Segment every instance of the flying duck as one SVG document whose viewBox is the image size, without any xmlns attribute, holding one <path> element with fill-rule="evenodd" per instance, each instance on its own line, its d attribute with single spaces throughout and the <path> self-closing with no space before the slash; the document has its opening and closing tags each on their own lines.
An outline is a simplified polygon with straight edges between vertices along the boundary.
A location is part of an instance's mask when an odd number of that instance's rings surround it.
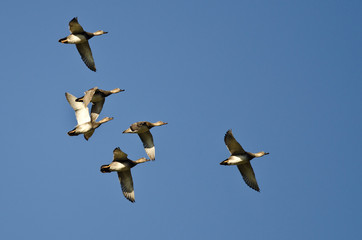
<svg viewBox="0 0 362 240">
<path fill-rule="evenodd" d="M 100 122 L 92 121 L 91 120 L 88 108 L 83 102 L 76 102 L 76 97 L 69 93 L 65 93 L 67 101 L 69 102 L 70 106 L 74 109 L 78 125 L 72 130 L 68 132 L 69 137 L 70 136 L 76 136 L 80 134 L 83 134 L 85 139 L 88 140 L 93 134 L 96 128 L 98 128 L 100 125 L 113 119 L 113 117 L 106 117 L 99 121 Z"/>
<path fill-rule="evenodd" d="M 135 197 L 134 192 L 133 181 L 131 173 L 131 169 L 135 166 L 140 163 L 146 162 L 151 160 L 145 158 L 141 158 L 135 161 L 128 159 L 127 154 L 122 151 L 121 151 L 119 147 L 118 147 L 114 149 L 113 154 L 113 161 L 108 165 L 102 165 L 100 169 L 101 173 L 108 173 L 114 171 L 118 172 L 118 176 L 124 196 L 131 202 L 135 202 Z"/>
<path fill-rule="evenodd" d="M 69 44 L 75 44 L 82 59 L 89 69 L 93 71 L 96 71 L 95 63 L 92 54 L 88 41 L 90 39 L 95 36 L 103 35 L 104 34 L 109 33 L 102 30 L 97 31 L 93 33 L 84 31 L 82 27 L 78 22 L 77 17 L 74 17 L 69 23 L 69 27 L 71 34 L 64 38 L 60 39 L 59 38 L 59 42 Z"/>
<path fill-rule="evenodd" d="M 145 150 L 148 156 L 151 160 L 155 160 L 155 149 L 153 139 L 153 137 L 150 131 L 150 129 L 156 126 L 159 126 L 167 124 L 167 123 L 160 121 L 153 123 L 145 121 L 141 121 L 139 122 L 134 123 L 130 126 L 131 127 L 122 132 L 125 133 L 137 133 L 141 140 L 143 144 Z"/>
<path fill-rule="evenodd" d="M 85 92 L 85 95 L 75 100 L 77 102 L 84 102 L 84 106 L 85 104 L 86 106 L 91 102 L 92 102 L 91 115 L 91 121 L 96 121 L 103 107 L 105 100 L 105 98 L 112 94 L 125 91 L 125 90 L 119 88 L 115 88 L 115 89 L 109 91 L 100 89 L 98 87 L 94 87 Z"/>
<path fill-rule="evenodd" d="M 238 168 L 246 184 L 251 188 L 259 192 L 260 190 L 256 180 L 254 171 L 250 163 L 251 160 L 256 157 L 261 157 L 270 153 L 262 151 L 257 153 L 246 152 L 238 142 L 237 142 L 232 133 L 232 130 L 228 130 L 225 135 L 224 140 L 227 147 L 231 155 L 229 158 L 221 162 L 220 165 L 237 165 Z"/>
</svg>

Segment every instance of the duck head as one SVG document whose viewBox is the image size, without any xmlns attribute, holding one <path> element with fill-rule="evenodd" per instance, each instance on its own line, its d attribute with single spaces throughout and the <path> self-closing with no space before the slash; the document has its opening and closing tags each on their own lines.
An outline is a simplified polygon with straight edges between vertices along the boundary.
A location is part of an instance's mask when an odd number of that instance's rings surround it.
<svg viewBox="0 0 362 240">
<path fill-rule="evenodd" d="M 102 30 L 100 30 L 93 33 L 94 36 L 104 35 L 102 34 L 106 34 L 109 33 Z"/>
<path fill-rule="evenodd" d="M 159 121 L 153 124 L 155 126 L 160 126 L 168 124 L 167 122 Z"/>
</svg>

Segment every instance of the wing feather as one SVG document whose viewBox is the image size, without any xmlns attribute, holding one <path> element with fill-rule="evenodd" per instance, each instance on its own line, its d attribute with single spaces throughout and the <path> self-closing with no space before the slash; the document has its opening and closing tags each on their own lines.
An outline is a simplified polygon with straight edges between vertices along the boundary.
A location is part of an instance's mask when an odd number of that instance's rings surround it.
<svg viewBox="0 0 362 240">
<path fill-rule="evenodd" d="M 113 161 L 120 160 L 128 160 L 128 155 L 122 151 L 121 151 L 119 147 L 118 147 L 114 149 L 113 154 L 114 154 Z"/>
<path fill-rule="evenodd" d="M 65 93 L 66 97 L 67 100 L 75 112 L 76 117 L 78 125 L 80 125 L 91 121 L 89 114 L 89 112 L 88 107 L 85 106 L 83 102 L 77 102 L 75 101 L 77 98 L 71 94 L 67 93 Z"/>
<path fill-rule="evenodd" d="M 83 98 L 83 102 L 85 106 L 89 106 L 88 105 L 91 101 L 93 97 L 93 96 L 98 88 L 99 87 L 96 87 L 92 88 L 86 91 L 85 94 Z"/>
<path fill-rule="evenodd" d="M 118 172 L 118 176 L 121 186 L 124 195 L 129 201 L 134 202 L 135 202 L 135 197 L 134 192 L 133 181 L 130 169 L 124 171 Z"/>
<path fill-rule="evenodd" d="M 92 104 L 91 113 L 91 117 L 92 121 L 96 121 L 97 117 L 98 118 L 101 111 L 103 107 L 105 100 L 105 98 L 104 98 L 100 101 L 96 102 Z"/>
<path fill-rule="evenodd" d="M 74 34 L 83 33 L 84 31 L 82 27 L 78 22 L 77 17 L 73 18 L 69 23 L 69 29 L 72 34 Z"/>
<path fill-rule="evenodd" d="M 78 44 L 76 44 L 77 49 L 79 53 L 80 54 L 83 61 L 90 70 L 95 71 L 96 71 L 95 63 L 92 54 L 91 49 L 87 40 L 86 42 Z"/>
<path fill-rule="evenodd" d="M 145 150 L 147 154 L 151 160 L 155 160 L 155 149 L 153 139 L 153 137 L 150 131 L 145 131 L 147 132 L 139 133 L 138 134 L 143 144 Z"/>
<path fill-rule="evenodd" d="M 251 188 L 259 192 L 260 190 L 255 177 L 255 174 L 251 165 L 250 162 L 248 162 L 243 164 L 237 165 L 237 166 L 246 184 Z"/>
<path fill-rule="evenodd" d="M 237 142 L 232 133 L 232 130 L 228 130 L 226 134 L 225 135 L 224 140 L 227 147 L 229 151 L 232 155 L 240 155 L 245 153 L 245 151 L 239 143 Z"/>
</svg>

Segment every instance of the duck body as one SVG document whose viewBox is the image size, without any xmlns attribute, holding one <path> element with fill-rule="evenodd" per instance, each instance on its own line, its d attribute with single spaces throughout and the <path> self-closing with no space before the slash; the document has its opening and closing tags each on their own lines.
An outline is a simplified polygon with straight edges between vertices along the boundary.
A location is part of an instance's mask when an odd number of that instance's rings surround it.
<svg viewBox="0 0 362 240">
<path fill-rule="evenodd" d="M 84 134 L 87 133 L 92 130 L 92 126 L 91 122 L 86 122 L 88 123 L 85 123 L 78 125 L 72 130 L 68 132 L 68 135 L 71 136 L 76 136 L 80 134 Z"/>
<path fill-rule="evenodd" d="M 121 161 L 115 161 L 109 164 L 109 168 L 109 172 L 116 171 L 118 172 L 123 171 L 129 170 L 136 165 L 133 161 L 129 160 L 125 160 Z M 104 168 L 106 169 L 108 168 Z"/>
<path fill-rule="evenodd" d="M 150 122 L 142 121 L 141 122 L 137 122 L 132 124 L 129 129 L 125 130 L 124 133 L 138 133 L 136 134 L 144 133 L 148 131 L 153 127 L 151 123 Z"/>
<path fill-rule="evenodd" d="M 242 164 L 248 162 L 254 158 L 254 157 L 247 153 L 246 154 L 240 155 L 232 155 L 227 159 L 220 163 L 222 165 L 237 165 Z"/>
<path fill-rule="evenodd" d="M 87 42 L 92 36 L 91 37 L 88 33 L 84 32 L 84 33 L 75 34 L 71 34 L 66 37 L 59 40 L 59 42 L 67 44 L 79 44 Z"/>
</svg>

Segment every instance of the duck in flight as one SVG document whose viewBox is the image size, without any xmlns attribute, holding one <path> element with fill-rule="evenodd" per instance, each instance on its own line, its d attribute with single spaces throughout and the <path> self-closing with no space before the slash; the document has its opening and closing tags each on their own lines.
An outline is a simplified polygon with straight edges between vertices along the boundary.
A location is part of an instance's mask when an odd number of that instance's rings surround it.
<svg viewBox="0 0 362 240">
<path fill-rule="evenodd" d="M 105 100 L 105 98 L 112 94 L 125 91 L 125 90 L 119 88 L 115 88 L 115 89 L 109 91 L 100 89 L 97 87 L 95 87 L 85 92 L 85 95 L 75 100 L 77 102 L 83 102 L 86 107 L 91 102 L 92 102 L 91 115 L 91 119 L 92 121 L 96 121 L 103 107 Z"/>
<path fill-rule="evenodd" d="M 59 40 L 60 43 L 71 44 L 76 44 L 76 47 L 83 61 L 90 70 L 95 71 L 96 71 L 95 63 L 92 54 L 91 49 L 89 45 L 88 40 L 95 36 L 103 35 L 104 34 L 109 33 L 102 30 L 97 31 L 93 33 L 84 31 L 82 27 L 78 22 L 77 17 L 74 17 L 69 23 L 69 27 L 71 34 L 64 38 L 60 39 Z"/>
<path fill-rule="evenodd" d="M 113 117 L 106 117 L 99 121 L 100 122 L 92 121 L 90 116 L 88 107 L 82 102 L 78 102 L 76 101 L 76 97 L 69 93 L 65 93 L 68 102 L 75 112 L 77 122 L 77 126 L 72 130 L 68 132 L 69 137 L 70 136 L 76 136 L 80 134 L 83 134 L 85 139 L 88 141 L 88 140 L 93 134 L 96 128 L 98 128 L 100 125 L 113 119 Z"/>
<path fill-rule="evenodd" d="M 153 139 L 153 137 L 150 131 L 150 129 L 156 126 L 161 126 L 167 124 L 167 123 L 160 121 L 153 123 L 145 121 L 141 121 L 139 122 L 134 123 L 130 126 L 131 127 L 122 132 L 125 133 L 137 133 L 141 140 L 143 144 L 145 150 L 148 156 L 151 160 L 155 160 L 155 149 Z"/>
<path fill-rule="evenodd" d="M 118 147 L 114 149 L 113 154 L 113 161 L 108 165 L 102 165 L 100 169 L 101 173 L 109 173 L 113 171 L 116 171 L 119 179 L 124 196 L 131 202 L 135 202 L 135 198 L 134 191 L 133 181 L 131 173 L 131 169 L 135 166 L 140 163 L 146 162 L 151 160 L 145 158 L 141 158 L 135 161 L 128 159 L 128 155 L 122 151 L 121 151 L 119 147 Z"/>
<path fill-rule="evenodd" d="M 228 130 L 225 135 L 224 140 L 227 147 L 231 155 L 229 158 L 221 162 L 220 165 L 236 165 L 238 168 L 246 184 L 251 188 L 259 192 L 260 189 L 256 180 L 254 171 L 250 163 L 250 161 L 256 157 L 261 157 L 270 153 L 262 151 L 257 153 L 246 152 L 238 142 L 237 142 L 232 133 L 232 130 Z"/>
</svg>

